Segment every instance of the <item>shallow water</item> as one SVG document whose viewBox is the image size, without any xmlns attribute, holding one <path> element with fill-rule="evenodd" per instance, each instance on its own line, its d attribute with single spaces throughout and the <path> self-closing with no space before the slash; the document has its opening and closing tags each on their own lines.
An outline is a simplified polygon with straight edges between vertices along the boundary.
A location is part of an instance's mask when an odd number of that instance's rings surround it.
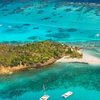
<svg viewBox="0 0 100 100">
<path fill-rule="evenodd" d="M 3 3 L 1 1 L 0 15 L 0 42 L 5 42 L 3 43 L 12 42 L 10 43 L 29 42 L 36 41 L 49 40 L 56 41 L 64 43 L 69 42 L 76 42 L 83 41 L 81 42 L 87 41 L 100 40 L 100 36 L 97 36 L 97 34 L 100 34 L 100 5 L 94 4 L 87 4 L 72 3 L 64 1 L 55 2 L 45 1 L 39 1 L 19 2 L 15 1 L 17 2 Z"/>
<path fill-rule="evenodd" d="M 57 63 L 45 68 L 39 69 L 35 71 L 29 70 L 31 71 L 26 71 L 9 76 L 6 76 L 0 77 L 0 96 L 1 100 L 39 100 L 39 96 L 40 97 L 43 95 L 42 86 L 44 83 L 46 87 L 46 93 L 50 95 L 50 100 L 63 100 L 60 95 L 67 91 L 73 91 L 74 93 L 70 98 L 69 96 L 68 100 L 73 100 L 77 99 L 84 100 L 84 96 L 86 100 L 99 100 L 100 98 L 100 77 L 100 66 L 91 66 L 86 64 L 82 64 L 74 63 L 76 64 L 70 63 L 69 64 L 63 63 Z"/>
<path fill-rule="evenodd" d="M 97 47 L 90 49 L 83 50 L 89 54 L 97 57 L 100 58 L 100 46 L 99 48 Z"/>
</svg>

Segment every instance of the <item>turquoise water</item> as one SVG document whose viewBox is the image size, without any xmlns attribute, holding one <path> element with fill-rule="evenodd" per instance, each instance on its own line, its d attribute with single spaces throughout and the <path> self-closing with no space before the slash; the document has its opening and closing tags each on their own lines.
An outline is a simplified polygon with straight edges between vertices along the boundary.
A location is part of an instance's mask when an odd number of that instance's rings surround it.
<svg viewBox="0 0 100 100">
<path fill-rule="evenodd" d="M 33 0 L 26 0 L 26 3 L 24 0 L 20 0 L 20 2 L 17 0 L 11 0 L 4 2 L 0 1 L 0 43 L 23 43 L 40 41 L 45 40 L 50 40 L 59 42 L 63 43 L 67 43 L 71 42 L 72 44 L 81 46 L 85 48 L 88 46 L 92 46 L 93 48 L 89 48 L 85 49 L 85 52 L 87 52 L 95 56 L 100 58 L 100 36 L 97 36 L 97 34 L 100 34 L 100 5 L 94 4 L 90 4 L 76 3 L 66 2 L 63 0 L 65 2 L 52 2 L 56 0 L 51 1 L 43 0 L 37 2 L 37 0 L 31 1 Z M 4 76 L 0 76 L 0 100 L 39 100 L 39 98 L 43 95 L 42 86 L 44 83 L 46 87 L 46 92 L 50 95 L 50 99 L 48 100 L 64 100 L 61 97 L 62 94 L 68 91 L 72 91 L 74 94 L 66 100 L 100 100 L 100 66 L 94 66 L 86 64 L 72 63 L 55 63 L 55 64 L 39 69 L 26 71 L 15 73 L 12 75 Z"/>
<path fill-rule="evenodd" d="M 87 100 L 99 100 L 100 98 L 100 66 L 91 66 L 86 64 L 82 64 L 74 63 L 76 64 L 70 63 L 69 64 L 63 63 L 57 63 L 48 67 L 40 69 L 33 71 L 33 70 L 21 72 L 14 74 L 10 76 L 6 76 L 0 77 L 0 100 L 39 100 L 39 99 L 43 94 L 42 87 L 43 83 L 45 84 L 46 88 L 46 93 L 50 95 L 50 99 L 48 100 L 63 100 L 63 98 L 61 98 L 61 94 L 62 94 L 67 91 L 73 91 L 74 94 L 66 100 L 84 100 L 84 98 Z"/>
<path fill-rule="evenodd" d="M 93 41 L 97 40 L 100 41 L 100 36 L 96 36 L 96 34 L 100 34 L 100 5 L 96 5 L 90 4 L 86 5 L 86 4 L 73 3 L 63 2 L 55 2 L 51 3 L 50 1 L 38 1 L 34 0 L 34 2 L 32 1 L 27 2 L 21 1 L 20 2 L 14 1 L 16 2 L 5 3 L 5 2 L 0 4 L 0 42 L 5 42 L 5 43 L 9 42 L 13 43 L 20 42 L 28 42 L 45 40 L 49 40 L 61 42 L 66 43 L 66 42 Z"/>
<path fill-rule="evenodd" d="M 100 58 L 100 47 L 96 47 L 91 49 L 86 49 L 85 52 L 87 52 L 89 54 L 97 57 Z"/>
</svg>

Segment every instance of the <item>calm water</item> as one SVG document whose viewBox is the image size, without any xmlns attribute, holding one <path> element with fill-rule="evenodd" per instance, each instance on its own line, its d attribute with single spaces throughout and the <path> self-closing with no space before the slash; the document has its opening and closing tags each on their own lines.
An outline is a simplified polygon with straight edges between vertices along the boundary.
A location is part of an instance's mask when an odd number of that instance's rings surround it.
<svg viewBox="0 0 100 100">
<path fill-rule="evenodd" d="M 20 1 L 20 2 L 16 0 L 16 2 L 6 2 L 0 3 L 0 42 L 9 42 L 13 43 L 20 42 L 28 42 L 45 40 L 49 40 L 61 42 L 67 43 L 65 42 L 88 41 L 100 40 L 100 36 L 97 36 L 97 34 L 100 34 L 100 5 L 96 5 L 91 4 L 87 5 L 75 3 L 69 3 L 64 1 L 60 2 L 52 2 L 45 0 L 47 1 L 40 1 L 34 0 L 34 2 L 30 0 L 29 2 Z"/>
<path fill-rule="evenodd" d="M 96 4 L 94 5 L 91 4 L 87 5 L 75 3 L 71 3 L 65 2 L 67 0 L 57 0 L 58 2 L 55 0 L 43 0 L 39 1 L 35 0 L 34 1 L 30 0 L 20 0 L 20 3 L 18 0 L 12 1 L 14 0 L 5 0 L 1 0 L 0 3 L 0 42 L 7 43 L 33 42 L 45 40 L 50 40 L 57 41 L 63 43 L 74 42 L 74 44 L 85 46 L 89 45 L 92 46 L 96 45 L 96 47 L 91 49 L 86 49 L 86 53 L 87 52 L 91 54 L 100 58 L 100 36 L 97 36 L 97 34 L 100 34 L 100 6 Z M 100 66 L 94 66 L 85 64 L 71 63 L 57 63 L 50 66 L 36 70 L 33 70 L 21 72 L 16 73 L 10 76 L 0 76 L 0 100 L 39 100 L 39 99 L 43 94 L 42 87 L 43 83 L 45 84 L 46 88 L 46 92 L 50 95 L 50 99 L 48 100 L 63 100 L 63 98 L 61 98 L 61 94 L 69 90 L 74 92 L 74 94 L 66 100 L 100 100 Z M 98 1 L 92 0 L 83 0 L 86 1 L 99 2 L 99 0 Z M 74 0 L 69 0 L 72 1 L 76 1 Z M 82 42 L 81 44 L 79 43 Z"/>
<path fill-rule="evenodd" d="M 58 63 L 45 68 L 34 71 L 27 71 L 19 73 L 9 76 L 0 77 L 0 100 L 39 100 L 39 99 L 43 94 L 42 87 L 43 83 L 45 83 L 46 89 L 46 93 L 47 93 L 51 96 L 49 100 L 63 100 L 63 98 L 61 98 L 61 94 L 62 94 L 67 91 L 69 91 L 69 90 L 74 92 L 74 94 L 66 100 L 84 100 L 84 96 L 86 100 L 99 100 L 100 98 L 100 66 L 92 66 L 85 64 L 75 64 L 69 63 L 71 64 L 62 63 Z"/>
</svg>

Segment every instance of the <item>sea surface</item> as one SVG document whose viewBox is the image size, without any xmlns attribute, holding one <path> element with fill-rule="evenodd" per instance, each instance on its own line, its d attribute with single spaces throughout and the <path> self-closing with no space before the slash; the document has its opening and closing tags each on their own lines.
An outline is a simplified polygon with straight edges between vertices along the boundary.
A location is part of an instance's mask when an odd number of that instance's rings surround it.
<svg viewBox="0 0 100 100">
<path fill-rule="evenodd" d="M 21 43 L 36 42 L 46 40 L 54 41 L 62 43 L 76 45 L 84 47 L 85 51 L 86 52 L 99 58 L 100 58 L 100 4 L 100 0 L 0 0 L 0 43 L 13 43 L 11 44 Z M 91 65 L 80 63 L 55 63 L 55 64 L 38 69 L 34 70 L 30 70 L 21 72 L 17 72 L 11 75 L 0 76 L 0 100 L 39 100 L 40 97 L 44 94 L 43 89 L 43 84 L 45 85 L 47 94 L 51 96 L 49 100 L 64 100 L 61 96 L 64 93 L 68 91 L 72 91 L 73 95 L 66 99 L 67 100 L 100 100 L 100 65 Z"/>
<path fill-rule="evenodd" d="M 96 66 L 92 65 L 77 63 L 55 63 L 55 64 L 39 69 L 35 70 L 31 70 L 27 71 L 19 72 L 9 76 L 1 76 L 0 79 L 0 100 L 39 100 L 40 97 L 44 94 L 43 89 L 43 84 L 45 84 L 47 94 L 50 95 L 50 99 L 48 100 L 64 100 L 61 96 L 64 93 L 68 91 L 72 91 L 73 93 L 73 95 L 65 100 L 68 100 L 90 100 L 100 100 L 100 66 Z"/>
<path fill-rule="evenodd" d="M 46 40 L 57 41 L 62 43 L 71 42 L 77 42 L 82 41 L 80 42 L 89 41 L 96 41 L 96 40 L 100 41 L 100 4 L 98 3 L 99 4 L 93 3 L 95 4 L 89 3 L 77 3 L 67 2 L 66 0 L 60 1 L 62 0 L 58 0 L 58 2 L 54 0 L 40 0 L 42 1 L 36 0 L 19 0 L 21 1 L 15 0 L 16 1 L 8 0 L 10 1 L 2 2 L 1 0 L 0 5 L 0 42 L 3 43 L 17 43 L 24 42 L 22 43 L 41 41 Z M 99 37 L 98 35 L 99 33 Z"/>
</svg>

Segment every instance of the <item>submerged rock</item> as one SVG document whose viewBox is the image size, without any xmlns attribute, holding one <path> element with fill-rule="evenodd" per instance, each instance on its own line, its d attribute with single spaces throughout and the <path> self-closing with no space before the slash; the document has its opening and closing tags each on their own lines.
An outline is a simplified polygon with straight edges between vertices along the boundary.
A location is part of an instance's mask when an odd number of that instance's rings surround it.
<svg viewBox="0 0 100 100">
<path fill-rule="evenodd" d="M 59 38 L 59 39 L 62 38 L 69 38 L 71 36 L 69 34 L 65 33 L 54 33 L 56 34 L 50 33 L 52 34 L 47 34 L 46 37 L 48 37 Z"/>
<path fill-rule="evenodd" d="M 75 28 L 70 28 L 66 30 L 69 32 L 74 32 L 79 31 Z"/>
<path fill-rule="evenodd" d="M 30 36 L 32 37 L 28 37 L 28 39 L 33 40 L 37 39 L 37 36 Z"/>
</svg>

